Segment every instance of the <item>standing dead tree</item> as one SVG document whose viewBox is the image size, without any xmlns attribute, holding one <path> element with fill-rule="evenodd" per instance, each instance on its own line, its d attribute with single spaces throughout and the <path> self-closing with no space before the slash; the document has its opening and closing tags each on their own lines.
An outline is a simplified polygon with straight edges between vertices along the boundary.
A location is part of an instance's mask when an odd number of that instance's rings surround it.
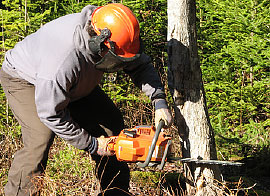
<svg viewBox="0 0 270 196">
<path fill-rule="evenodd" d="M 168 0 L 168 76 L 169 86 L 174 102 L 174 108 L 176 120 L 182 148 L 183 157 L 189 158 L 208 159 L 216 159 L 216 149 L 213 131 L 209 119 L 208 111 L 206 103 L 204 87 L 203 88 L 202 76 L 198 54 L 196 28 L 196 9 L 195 0 Z M 214 165 L 207 165 L 185 164 L 185 176 L 187 180 L 187 189 L 188 195 L 217 195 L 217 190 L 213 191 L 213 183 L 221 180 L 221 174 L 218 166 Z"/>
</svg>

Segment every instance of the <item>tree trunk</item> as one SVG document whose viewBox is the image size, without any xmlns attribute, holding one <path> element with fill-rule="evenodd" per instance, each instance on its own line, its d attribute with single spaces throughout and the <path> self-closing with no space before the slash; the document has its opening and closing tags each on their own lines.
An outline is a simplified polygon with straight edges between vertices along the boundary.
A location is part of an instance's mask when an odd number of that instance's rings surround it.
<svg viewBox="0 0 270 196">
<path fill-rule="evenodd" d="M 216 148 L 214 138 L 214 134 L 209 119 L 202 79 L 202 75 L 198 55 L 196 29 L 196 9 L 195 0 L 168 0 L 168 76 L 169 86 L 174 102 L 175 115 L 182 146 L 183 157 L 189 158 L 216 159 Z M 212 191 L 216 180 L 221 181 L 221 174 L 218 166 L 189 164 L 184 164 L 188 195 L 217 195 L 216 191 Z"/>
</svg>

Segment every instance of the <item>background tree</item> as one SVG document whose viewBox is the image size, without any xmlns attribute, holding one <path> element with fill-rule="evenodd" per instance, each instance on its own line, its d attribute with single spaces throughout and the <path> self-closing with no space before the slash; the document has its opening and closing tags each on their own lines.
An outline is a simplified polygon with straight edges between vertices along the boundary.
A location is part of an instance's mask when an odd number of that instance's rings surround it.
<svg viewBox="0 0 270 196">
<path fill-rule="evenodd" d="M 204 159 L 217 159 L 216 150 L 213 131 L 209 119 L 206 103 L 198 54 L 196 28 L 196 9 L 195 0 L 168 0 L 168 56 L 168 67 L 169 86 L 173 97 L 176 122 L 181 139 L 182 147 L 183 157 L 199 158 Z M 197 189 L 197 195 L 214 195 L 211 186 L 213 185 L 214 179 L 221 180 L 221 175 L 218 166 L 205 165 L 201 166 L 193 164 L 185 164 L 185 175 L 188 181 L 187 186 L 189 194 L 194 194 L 196 187 Z"/>
</svg>

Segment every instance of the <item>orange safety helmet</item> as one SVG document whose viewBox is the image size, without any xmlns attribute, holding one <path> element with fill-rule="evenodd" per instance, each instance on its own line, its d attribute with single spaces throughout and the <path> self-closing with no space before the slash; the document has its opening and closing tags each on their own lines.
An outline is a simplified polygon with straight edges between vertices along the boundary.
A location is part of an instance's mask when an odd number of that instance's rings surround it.
<svg viewBox="0 0 270 196">
<path fill-rule="evenodd" d="M 99 7 L 93 12 L 91 19 L 91 24 L 98 36 L 102 32 L 100 31 L 106 28 L 110 30 L 111 34 L 110 39 L 114 44 L 114 53 L 119 56 L 123 57 L 128 58 L 135 56 L 139 52 L 140 46 L 140 40 L 139 36 L 140 32 L 138 20 L 131 10 L 127 7 L 119 3 L 112 3 L 107 5 Z M 107 40 L 103 43 L 109 48 L 111 48 L 111 46 Z"/>
</svg>

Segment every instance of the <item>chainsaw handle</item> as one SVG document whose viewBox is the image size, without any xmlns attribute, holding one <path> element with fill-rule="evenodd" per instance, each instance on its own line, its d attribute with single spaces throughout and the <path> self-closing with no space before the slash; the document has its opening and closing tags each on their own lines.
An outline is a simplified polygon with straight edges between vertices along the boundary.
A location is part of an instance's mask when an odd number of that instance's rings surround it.
<svg viewBox="0 0 270 196">
<path fill-rule="evenodd" d="M 162 128 L 164 127 L 165 123 L 165 121 L 164 120 L 160 120 L 160 121 L 157 128 L 155 132 L 155 134 L 152 141 L 148 154 L 146 159 L 142 164 L 141 162 L 137 163 L 138 167 L 143 168 L 147 166 L 148 166 L 148 165 L 151 160 L 153 153 L 154 152 L 157 141 Z"/>
<path fill-rule="evenodd" d="M 108 149 L 108 150 L 113 151 L 115 151 L 114 147 L 115 149 L 115 141 L 117 138 L 117 136 L 110 136 L 110 140 L 111 139 L 107 145 Z"/>
</svg>

